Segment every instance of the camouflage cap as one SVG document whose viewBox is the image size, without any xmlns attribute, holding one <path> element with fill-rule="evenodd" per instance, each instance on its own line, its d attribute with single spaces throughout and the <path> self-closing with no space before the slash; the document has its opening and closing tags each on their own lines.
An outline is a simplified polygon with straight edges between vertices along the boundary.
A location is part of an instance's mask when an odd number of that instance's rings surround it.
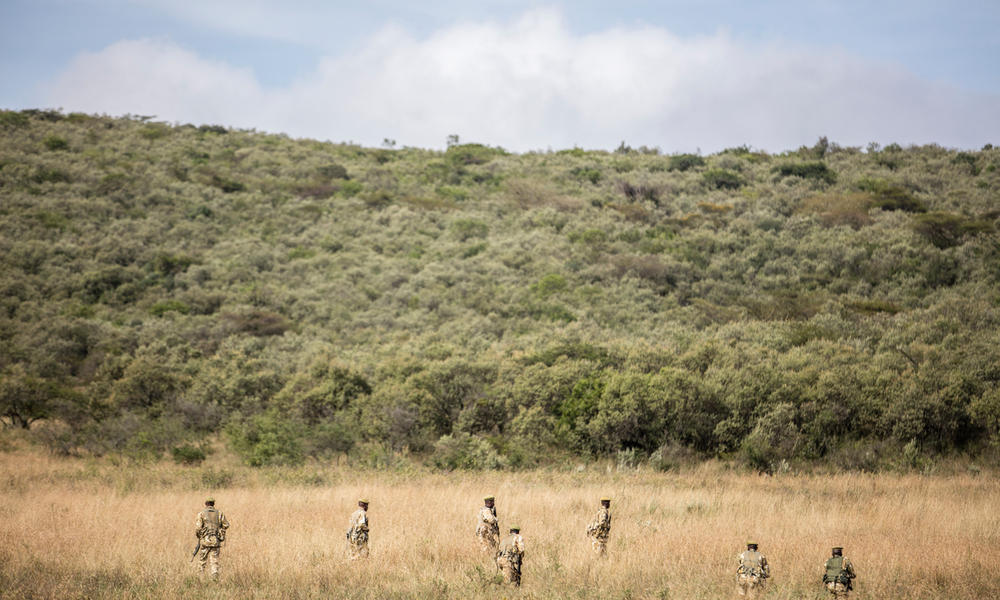
<svg viewBox="0 0 1000 600">
<path fill-rule="evenodd" d="M 509 531 L 520 531 L 520 529 L 519 525 L 515 524 L 513 524 L 509 526 Z"/>
<path fill-rule="evenodd" d="M 369 500 L 366 498 L 360 498 L 358 501 L 359 504 L 369 504 Z"/>
<path fill-rule="evenodd" d="M 210 503 L 214 504 L 215 502 L 215 498 L 212 496 L 210 496 L 205 499 L 205 503 L 208 504 Z"/>
<path fill-rule="evenodd" d="M 748 547 L 751 546 L 757 547 L 758 545 L 759 544 L 755 541 L 747 541 L 746 544 Z"/>
<path fill-rule="evenodd" d="M 839 546 L 834 546 L 836 547 L 832 547 L 833 552 L 834 551 L 843 550 L 843 547 Z"/>
<path fill-rule="evenodd" d="M 488 495 L 483 498 L 484 501 L 491 501 L 495 500 L 495 497 L 492 495 Z"/>
<path fill-rule="evenodd" d="M 611 500 L 611 498 L 606 496 L 600 498 L 600 502 L 610 502 Z"/>
</svg>

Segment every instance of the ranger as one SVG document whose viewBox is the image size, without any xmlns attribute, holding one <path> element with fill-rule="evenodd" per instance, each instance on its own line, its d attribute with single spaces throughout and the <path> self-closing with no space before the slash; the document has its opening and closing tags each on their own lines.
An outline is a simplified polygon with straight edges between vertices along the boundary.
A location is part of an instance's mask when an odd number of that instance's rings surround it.
<svg viewBox="0 0 1000 600">
<path fill-rule="evenodd" d="M 611 501 L 609 497 L 604 497 L 600 499 L 601 506 L 594 519 L 587 527 L 586 533 L 591 538 L 593 550 L 600 556 L 605 555 L 611 526 L 611 515 L 609 510 Z"/>
<path fill-rule="evenodd" d="M 368 544 L 369 540 L 369 522 L 367 514 L 369 503 L 367 498 L 358 499 L 358 509 L 351 515 L 350 519 L 349 528 L 346 533 L 351 560 L 356 560 L 360 558 L 367 558 L 369 554 Z"/>
<path fill-rule="evenodd" d="M 210 572 L 213 580 L 217 580 L 219 576 L 219 559 L 222 546 L 226 538 L 226 532 L 230 525 L 225 515 L 219 510 L 215 508 L 215 497 L 210 497 L 205 500 L 205 508 L 197 514 L 195 526 L 195 535 L 198 540 L 194 553 L 198 558 L 200 572 L 204 572 L 206 563 L 210 565 Z"/>
<path fill-rule="evenodd" d="M 497 550 L 499 542 L 499 527 L 494 496 L 486 496 L 484 499 L 484 506 L 480 508 L 477 514 L 476 536 L 484 553 L 495 554 Z"/>
<path fill-rule="evenodd" d="M 766 581 L 770 576 L 769 565 L 765 556 L 758 551 L 758 543 L 748 540 L 746 550 L 740 554 L 738 558 L 737 579 L 739 595 L 754 598 L 765 591 Z"/>
<path fill-rule="evenodd" d="M 832 547 L 832 557 L 825 562 L 824 569 L 823 582 L 831 595 L 837 599 L 846 599 L 853 588 L 853 579 L 857 576 L 850 560 L 844 556 L 842 547 Z"/>
<path fill-rule="evenodd" d="M 496 556 L 496 562 L 499 570 L 503 573 L 504 581 L 520 587 L 521 579 L 522 565 L 525 547 L 523 538 L 520 534 L 520 527 L 512 524 L 509 529 L 509 535 L 500 543 Z"/>
</svg>

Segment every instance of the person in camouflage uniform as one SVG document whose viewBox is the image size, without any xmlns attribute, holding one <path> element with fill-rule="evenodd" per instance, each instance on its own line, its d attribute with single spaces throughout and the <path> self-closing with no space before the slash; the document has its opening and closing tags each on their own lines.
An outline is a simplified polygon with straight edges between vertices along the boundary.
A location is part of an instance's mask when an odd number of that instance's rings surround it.
<svg viewBox="0 0 1000 600">
<path fill-rule="evenodd" d="M 594 551 L 601 556 L 605 555 L 611 526 L 610 502 L 610 498 L 606 497 L 600 499 L 601 507 L 598 511 L 594 519 L 587 527 L 586 534 L 592 538 L 592 546 Z"/>
<path fill-rule="evenodd" d="M 766 587 L 766 581 L 770 576 L 769 566 L 766 557 L 758 551 L 758 544 L 754 542 L 747 542 L 747 549 L 739 555 L 737 573 L 738 592 L 740 596 L 746 596 L 750 598 L 756 598 L 759 594 L 764 592 Z"/>
<path fill-rule="evenodd" d="M 853 579 L 857 576 L 850 560 L 843 556 L 842 547 L 832 547 L 832 555 L 824 565 L 823 582 L 830 594 L 837 599 L 846 599 L 853 588 Z"/>
<path fill-rule="evenodd" d="M 519 534 L 520 528 L 516 525 L 511 525 L 509 529 L 509 535 L 500 542 L 496 555 L 497 568 L 502 572 L 505 583 L 511 583 L 517 586 L 521 585 L 522 564 L 525 548 L 523 537 Z"/>
<path fill-rule="evenodd" d="M 365 497 L 358 501 L 359 508 L 350 516 L 350 526 L 346 534 L 348 542 L 351 560 L 356 560 L 360 558 L 367 558 L 369 554 L 368 544 L 369 540 L 369 523 L 367 512 L 369 502 Z"/>
<path fill-rule="evenodd" d="M 205 500 L 205 508 L 197 514 L 195 526 L 195 534 L 198 541 L 198 545 L 195 554 L 198 558 L 199 569 L 203 573 L 207 563 L 210 567 L 211 578 L 218 580 L 219 575 L 219 560 L 221 548 L 226 538 L 226 531 L 230 525 L 225 515 L 219 510 L 215 508 L 215 500 L 212 496 Z"/>
<path fill-rule="evenodd" d="M 499 543 L 499 527 L 495 504 L 495 500 L 493 496 L 486 496 L 484 499 L 484 506 L 478 511 L 477 516 L 476 534 L 483 552 L 495 554 Z"/>
</svg>

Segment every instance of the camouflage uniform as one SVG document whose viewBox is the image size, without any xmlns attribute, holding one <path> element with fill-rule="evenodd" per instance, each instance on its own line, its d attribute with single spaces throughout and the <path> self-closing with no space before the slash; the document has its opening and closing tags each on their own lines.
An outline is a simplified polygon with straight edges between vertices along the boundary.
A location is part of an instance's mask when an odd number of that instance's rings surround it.
<svg viewBox="0 0 1000 600">
<path fill-rule="evenodd" d="M 747 596 L 751 598 L 756 598 L 758 594 L 763 593 L 766 587 L 766 581 L 770 576 L 769 567 L 766 557 L 756 549 L 756 544 L 739 555 L 737 573 L 738 592 L 740 596 Z"/>
<path fill-rule="evenodd" d="M 210 572 L 213 579 L 217 579 L 219 575 L 219 560 L 221 547 L 226 537 L 226 531 L 230 525 L 226 517 L 221 511 L 210 505 L 200 512 L 197 516 L 195 526 L 195 534 L 199 541 L 199 549 L 197 554 L 200 571 L 204 572 L 206 564 L 210 565 Z"/>
<path fill-rule="evenodd" d="M 496 555 L 496 561 L 498 568 L 503 574 L 505 583 L 512 583 L 517 586 L 521 586 L 521 576 L 522 564 L 525 547 L 523 537 L 519 534 L 519 530 L 512 530 L 510 534 L 500 543 Z"/>
<path fill-rule="evenodd" d="M 483 552 L 495 553 L 497 549 L 499 541 L 499 525 L 495 507 L 482 506 L 477 515 L 477 519 L 476 534 Z"/>
<path fill-rule="evenodd" d="M 356 560 L 360 558 L 367 558 L 369 554 L 368 544 L 369 538 L 369 521 L 367 515 L 367 508 L 366 507 L 360 507 L 350 516 L 350 526 L 347 532 L 347 539 L 349 543 L 350 557 L 351 560 Z"/>
<path fill-rule="evenodd" d="M 824 571 L 823 582 L 829 593 L 836 599 L 846 599 L 853 588 L 853 580 L 856 576 L 852 563 L 849 559 L 838 554 L 836 554 L 828 559 L 824 565 Z"/>
<path fill-rule="evenodd" d="M 592 538 L 592 546 L 594 551 L 600 555 L 604 555 L 606 551 L 611 525 L 611 516 L 609 508 L 602 505 L 594 519 L 587 527 L 586 534 Z"/>
</svg>

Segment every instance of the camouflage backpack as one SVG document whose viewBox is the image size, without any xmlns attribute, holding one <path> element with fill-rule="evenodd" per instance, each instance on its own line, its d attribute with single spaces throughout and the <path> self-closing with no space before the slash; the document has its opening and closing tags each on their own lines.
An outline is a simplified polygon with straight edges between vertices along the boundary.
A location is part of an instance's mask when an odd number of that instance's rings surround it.
<svg viewBox="0 0 1000 600">
<path fill-rule="evenodd" d="M 209 547 L 219 545 L 224 539 L 224 530 L 220 528 L 220 519 L 219 512 L 215 509 L 210 507 L 201 512 L 204 523 L 204 527 L 201 535 L 205 543 L 204 545 Z"/>
<path fill-rule="evenodd" d="M 844 567 L 845 558 L 842 556 L 834 556 L 827 560 L 826 565 L 826 570 L 823 577 L 823 583 L 837 582 L 845 585 L 850 586 L 851 581 Z"/>
<path fill-rule="evenodd" d="M 740 568 L 741 572 L 747 575 L 757 577 L 761 577 L 763 574 L 761 567 L 761 561 L 762 555 L 756 551 L 750 551 L 748 550 L 741 555 L 741 563 Z"/>
</svg>

